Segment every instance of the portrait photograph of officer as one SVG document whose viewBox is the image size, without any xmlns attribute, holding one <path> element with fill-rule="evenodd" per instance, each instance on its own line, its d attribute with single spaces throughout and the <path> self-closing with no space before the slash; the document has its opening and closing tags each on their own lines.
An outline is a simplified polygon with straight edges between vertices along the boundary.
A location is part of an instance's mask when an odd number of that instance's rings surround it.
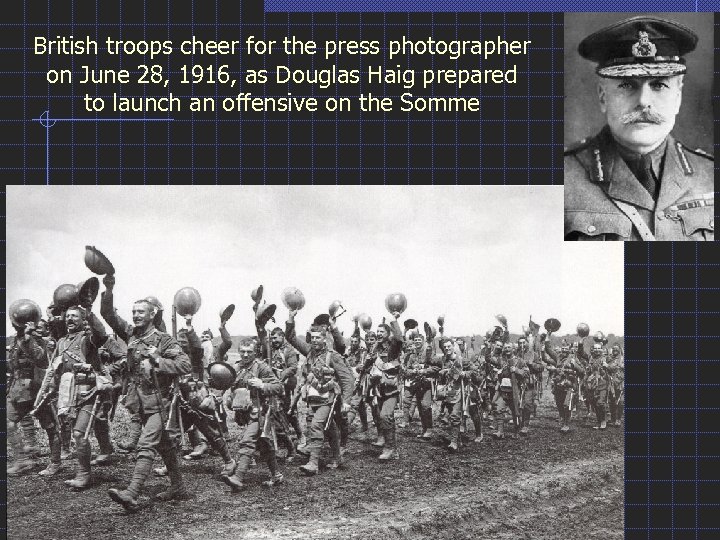
<svg viewBox="0 0 720 540">
<path fill-rule="evenodd" d="M 714 179 L 712 94 L 714 62 L 713 17 L 700 13 L 640 14 L 597 13 L 566 13 L 565 18 L 564 240 L 603 240 L 686 241 L 714 239 Z"/>
</svg>

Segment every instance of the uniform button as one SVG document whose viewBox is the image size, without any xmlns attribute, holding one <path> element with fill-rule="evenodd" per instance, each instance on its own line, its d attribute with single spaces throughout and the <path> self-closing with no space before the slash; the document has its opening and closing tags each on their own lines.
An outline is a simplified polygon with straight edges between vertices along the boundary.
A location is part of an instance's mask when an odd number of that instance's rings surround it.
<svg viewBox="0 0 720 540">
<path fill-rule="evenodd" d="M 588 233 L 593 233 L 597 230 L 595 226 L 593 225 L 589 225 L 587 228 Z"/>
<path fill-rule="evenodd" d="M 709 225 L 711 229 L 714 229 L 714 219 L 710 219 Z"/>
</svg>

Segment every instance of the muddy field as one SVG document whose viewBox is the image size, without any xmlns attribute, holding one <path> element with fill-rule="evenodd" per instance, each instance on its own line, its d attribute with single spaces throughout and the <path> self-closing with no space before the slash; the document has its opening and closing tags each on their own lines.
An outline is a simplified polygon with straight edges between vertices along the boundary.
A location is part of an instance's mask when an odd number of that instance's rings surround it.
<svg viewBox="0 0 720 540">
<path fill-rule="evenodd" d="M 623 537 L 624 504 L 623 428 L 609 428 L 604 432 L 594 430 L 584 411 L 572 421 L 573 432 L 561 435 L 550 393 L 546 391 L 527 439 L 495 441 L 487 434 L 483 443 L 464 445 L 459 454 L 449 455 L 441 443 L 421 443 L 414 438 L 419 431 L 417 421 L 408 429 L 397 431 L 401 460 L 384 464 L 377 461 L 377 452 L 359 432 L 353 435 L 343 468 L 306 479 L 296 468 L 302 461 L 281 467 L 287 482 L 269 489 L 259 484 L 269 476 L 262 462 L 250 471 L 245 492 L 233 496 L 218 477 L 221 461 L 217 456 L 183 465 L 184 478 L 194 495 L 191 500 L 167 503 L 154 502 L 151 497 L 169 484 L 166 478 L 151 477 L 142 496 L 140 513 L 128 515 L 105 494 L 109 487 L 124 487 L 130 478 L 133 461 L 129 456 L 120 456 L 113 465 L 94 469 L 94 487 L 79 493 L 70 491 L 62 481 L 73 476 L 71 462 L 61 474 L 46 480 L 33 473 L 8 480 L 8 537 L 15 539 L 178 539 L 204 537 L 215 539 L 342 539 L 346 538 L 457 539 L 488 537 L 499 539 L 618 539 Z M 121 436 L 124 411 L 118 411 L 114 433 Z M 239 431 L 233 425 L 231 449 L 236 451 Z"/>
</svg>

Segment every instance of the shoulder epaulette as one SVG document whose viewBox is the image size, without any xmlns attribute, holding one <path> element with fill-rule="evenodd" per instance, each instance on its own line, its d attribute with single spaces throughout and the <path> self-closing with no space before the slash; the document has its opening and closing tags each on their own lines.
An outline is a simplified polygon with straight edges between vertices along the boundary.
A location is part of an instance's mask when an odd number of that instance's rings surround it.
<svg viewBox="0 0 720 540">
<path fill-rule="evenodd" d="M 579 141 L 569 145 L 564 148 L 564 155 L 569 155 L 577 152 L 587 147 L 591 142 L 589 138 L 586 138 Z"/>
<path fill-rule="evenodd" d="M 699 156 L 709 159 L 714 161 L 714 156 L 711 154 L 700 148 L 692 149 L 687 147 L 683 145 L 683 149 L 687 150 L 687 151 Z"/>
</svg>

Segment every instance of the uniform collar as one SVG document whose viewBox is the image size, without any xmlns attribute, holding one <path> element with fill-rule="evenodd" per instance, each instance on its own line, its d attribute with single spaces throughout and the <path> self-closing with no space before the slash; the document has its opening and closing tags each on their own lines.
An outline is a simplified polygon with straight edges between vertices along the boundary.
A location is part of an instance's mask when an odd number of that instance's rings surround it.
<svg viewBox="0 0 720 540">
<path fill-rule="evenodd" d="M 608 126 L 604 127 L 598 138 L 598 149 L 598 153 L 594 156 L 596 160 L 600 160 L 606 187 L 606 192 L 610 198 L 619 200 L 653 211 L 655 207 L 655 202 L 652 197 L 631 171 L 622 156 Z"/>
</svg>

